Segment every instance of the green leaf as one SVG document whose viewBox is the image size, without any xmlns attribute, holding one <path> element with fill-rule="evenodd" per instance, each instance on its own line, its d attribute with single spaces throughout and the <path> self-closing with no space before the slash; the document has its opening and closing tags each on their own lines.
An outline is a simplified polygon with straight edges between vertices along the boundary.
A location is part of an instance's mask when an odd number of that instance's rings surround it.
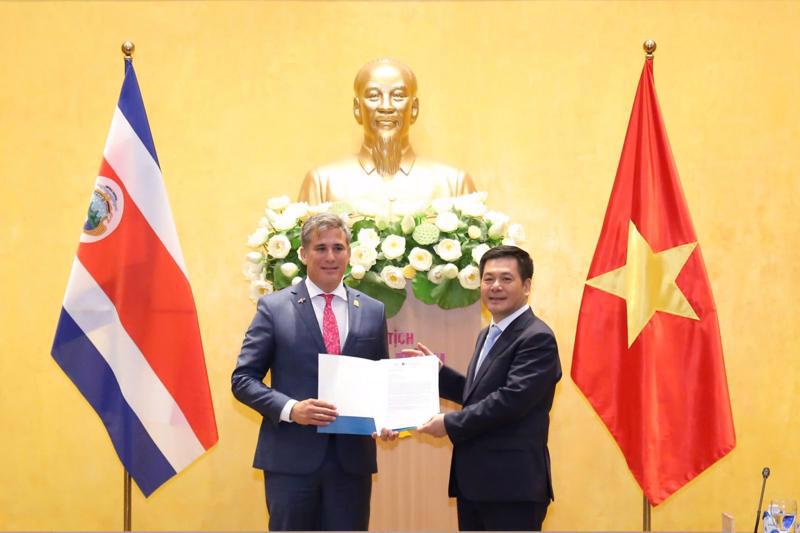
<svg viewBox="0 0 800 533">
<path fill-rule="evenodd" d="M 370 228 L 375 229 L 377 232 L 377 227 L 374 220 L 366 219 L 367 218 L 360 220 L 353 225 L 351 232 L 355 241 L 357 239 L 358 233 L 361 229 L 365 229 Z"/>
<path fill-rule="evenodd" d="M 286 236 L 289 240 L 291 244 L 292 250 L 297 250 L 301 245 L 301 230 L 302 228 L 298 226 L 293 228 L 286 232 Z"/>
<path fill-rule="evenodd" d="M 272 280 L 274 289 L 278 290 L 282 289 L 291 285 L 292 278 L 289 278 L 283 274 L 280 267 L 285 261 L 280 261 L 274 263 L 273 278 Z"/>
<path fill-rule="evenodd" d="M 405 236 L 402 230 L 400 221 L 389 224 L 385 230 L 388 235 L 392 235 Z"/>
<path fill-rule="evenodd" d="M 433 290 L 439 286 L 428 280 L 426 272 L 418 272 L 412 282 L 412 288 L 416 298 L 426 304 L 433 304 L 437 303 L 435 299 L 432 295 Z"/>
<path fill-rule="evenodd" d="M 402 289 L 395 289 L 388 287 L 376 273 L 370 271 L 360 280 L 356 280 L 349 276 L 344 282 L 352 288 L 357 289 L 374 298 L 382 302 L 385 306 L 386 314 L 387 318 L 392 317 L 398 313 L 402 306 L 406 298 L 406 291 Z"/>
<path fill-rule="evenodd" d="M 450 279 L 437 286 L 431 294 L 436 299 L 436 303 L 443 309 L 452 309 L 466 307 L 478 301 L 480 297 L 480 293 L 479 289 L 468 290 L 463 288 L 457 279 Z"/>
</svg>

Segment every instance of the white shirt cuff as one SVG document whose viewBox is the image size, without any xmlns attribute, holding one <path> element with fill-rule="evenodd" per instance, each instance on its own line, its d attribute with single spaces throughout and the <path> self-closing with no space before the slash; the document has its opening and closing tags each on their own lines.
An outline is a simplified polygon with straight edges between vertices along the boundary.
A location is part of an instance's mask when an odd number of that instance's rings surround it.
<svg viewBox="0 0 800 533">
<path fill-rule="evenodd" d="M 284 422 L 293 423 L 290 417 L 291 411 L 293 407 L 297 402 L 297 400 L 289 399 L 283 408 L 280 414 L 280 420 Z"/>
</svg>

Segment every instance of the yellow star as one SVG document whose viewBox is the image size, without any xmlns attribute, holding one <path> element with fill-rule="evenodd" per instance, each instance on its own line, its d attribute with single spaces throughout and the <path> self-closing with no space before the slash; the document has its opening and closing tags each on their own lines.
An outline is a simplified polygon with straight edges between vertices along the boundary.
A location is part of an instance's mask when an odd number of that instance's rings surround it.
<svg viewBox="0 0 800 533">
<path fill-rule="evenodd" d="M 697 244 L 696 242 L 681 245 L 655 253 L 631 220 L 629 226 L 626 265 L 588 280 L 588 285 L 618 296 L 626 301 L 627 317 L 628 347 L 630 347 L 657 310 L 695 320 L 700 320 L 683 293 L 677 285 L 675 281 Z"/>
</svg>

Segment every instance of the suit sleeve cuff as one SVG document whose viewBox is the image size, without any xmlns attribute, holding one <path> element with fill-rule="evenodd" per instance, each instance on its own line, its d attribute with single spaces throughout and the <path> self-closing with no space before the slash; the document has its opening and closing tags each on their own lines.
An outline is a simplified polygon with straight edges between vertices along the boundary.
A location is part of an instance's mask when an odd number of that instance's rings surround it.
<svg viewBox="0 0 800 533">
<path fill-rule="evenodd" d="M 293 423 L 290 417 L 293 406 L 298 402 L 293 399 L 289 399 L 286 403 L 281 411 L 280 416 L 280 421 L 289 423 Z"/>
</svg>

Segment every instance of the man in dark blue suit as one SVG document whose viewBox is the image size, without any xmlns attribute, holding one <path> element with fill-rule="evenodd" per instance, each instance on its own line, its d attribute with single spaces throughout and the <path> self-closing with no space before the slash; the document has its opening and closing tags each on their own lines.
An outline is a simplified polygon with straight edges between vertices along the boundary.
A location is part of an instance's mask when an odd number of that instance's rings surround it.
<svg viewBox="0 0 800 533">
<path fill-rule="evenodd" d="M 514 246 L 501 246 L 486 251 L 480 262 L 482 301 L 492 315 L 492 325 L 480 332 L 466 377 L 446 366 L 440 369 L 440 396 L 463 405 L 461 411 L 436 415 L 418 430 L 436 437 L 448 436 L 453 443 L 449 495 L 457 498 L 459 529 L 463 531 L 490 530 L 518 530 L 539 531 L 553 495 L 548 447 L 549 416 L 556 384 L 562 376 L 555 337 L 549 327 L 534 315 L 528 303 L 534 265 L 528 253 Z M 431 353 L 424 345 L 419 345 L 420 352 Z"/>
<path fill-rule="evenodd" d="M 259 299 L 256 314 L 246 334 L 232 379 L 232 390 L 237 399 L 263 415 L 253 467 L 263 469 L 270 530 L 368 530 L 371 487 L 371 474 L 377 471 L 375 442 L 368 436 L 317 433 L 317 426 L 326 426 L 337 417 L 336 406 L 318 399 L 318 353 L 331 353 L 375 359 L 388 357 L 385 312 L 382 303 L 343 285 L 342 281 L 350 256 L 350 231 L 339 216 L 321 213 L 310 218 L 302 228 L 300 256 L 307 266 L 307 278 L 296 285 Z M 262 381 L 270 371 L 272 384 L 267 385 Z M 397 433 L 383 431 L 383 438 L 393 438 Z"/>
</svg>

